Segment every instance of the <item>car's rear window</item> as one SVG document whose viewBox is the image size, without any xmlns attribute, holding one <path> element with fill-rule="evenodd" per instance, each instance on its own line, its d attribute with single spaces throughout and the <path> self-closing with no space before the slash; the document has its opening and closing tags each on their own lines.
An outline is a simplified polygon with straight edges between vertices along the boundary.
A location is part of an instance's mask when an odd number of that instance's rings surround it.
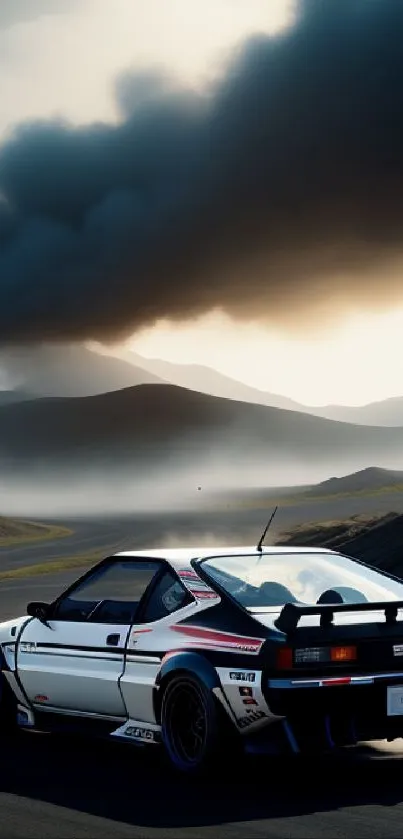
<svg viewBox="0 0 403 839">
<path fill-rule="evenodd" d="M 388 578 L 340 554 L 314 553 L 283 553 L 273 554 L 211 557 L 203 561 L 202 568 L 211 578 L 217 582 L 243 606 L 250 608 L 258 608 L 282 606 L 287 602 L 297 602 L 307 604 L 343 602 L 354 603 L 393 600 L 403 600 L 403 584 Z"/>
</svg>

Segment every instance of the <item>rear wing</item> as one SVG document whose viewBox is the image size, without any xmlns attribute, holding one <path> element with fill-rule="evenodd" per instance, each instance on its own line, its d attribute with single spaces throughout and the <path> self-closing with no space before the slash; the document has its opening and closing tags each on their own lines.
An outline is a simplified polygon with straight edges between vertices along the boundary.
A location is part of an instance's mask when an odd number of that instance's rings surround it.
<svg viewBox="0 0 403 839">
<path fill-rule="evenodd" d="M 286 603 L 275 623 L 276 628 L 288 635 L 292 633 L 297 629 L 300 619 L 305 616 L 312 615 L 320 615 L 320 627 L 325 628 L 333 625 L 334 614 L 338 612 L 348 612 L 383 611 L 385 615 L 385 624 L 392 624 L 396 622 L 398 610 L 403 608 L 403 601 L 387 601 L 385 602 L 366 602 L 354 604 L 348 603 L 326 604 L 317 604 L 310 606 L 291 603 Z"/>
</svg>

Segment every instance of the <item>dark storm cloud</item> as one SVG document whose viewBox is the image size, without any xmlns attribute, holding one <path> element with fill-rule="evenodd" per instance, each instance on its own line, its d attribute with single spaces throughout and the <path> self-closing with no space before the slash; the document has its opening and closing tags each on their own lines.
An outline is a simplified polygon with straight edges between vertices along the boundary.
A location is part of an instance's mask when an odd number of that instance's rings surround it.
<svg viewBox="0 0 403 839">
<path fill-rule="evenodd" d="M 238 317 L 255 316 L 293 325 L 317 313 L 316 306 L 324 303 L 323 313 L 335 316 L 339 308 L 369 307 L 403 298 L 403 282 L 395 268 L 403 258 L 403 4 L 397 0 L 303 0 L 296 25 L 277 39 L 255 38 L 241 49 L 223 78 L 203 97 L 180 90 L 153 74 L 121 78 L 116 89 L 123 120 L 118 126 L 100 124 L 78 129 L 56 123 L 23 127 L 0 150 L 0 340 L 94 338 L 118 338 L 161 317 L 185 318 L 219 306 Z"/>
<path fill-rule="evenodd" d="M 7 29 L 17 24 L 35 20 L 45 15 L 49 15 L 65 13 L 72 11 L 77 6 L 80 0 L 0 0 L 0 29 Z M 81 0 L 82 4 L 86 0 Z"/>
</svg>

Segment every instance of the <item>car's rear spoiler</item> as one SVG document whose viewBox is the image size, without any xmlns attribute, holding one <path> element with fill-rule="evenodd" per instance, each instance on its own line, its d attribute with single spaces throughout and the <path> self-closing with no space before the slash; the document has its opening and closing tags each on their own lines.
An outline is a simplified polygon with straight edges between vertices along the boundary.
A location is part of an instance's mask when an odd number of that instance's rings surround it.
<svg viewBox="0 0 403 839">
<path fill-rule="evenodd" d="M 396 622 L 398 610 L 403 608 L 403 601 L 388 601 L 384 602 L 365 602 L 353 604 L 349 603 L 325 604 L 316 604 L 311 606 L 301 605 L 293 603 L 286 603 L 275 622 L 275 626 L 281 631 L 287 634 L 290 634 L 295 631 L 301 618 L 310 615 L 320 615 L 320 627 L 330 627 L 333 623 L 333 617 L 336 612 L 351 612 L 378 611 L 382 610 L 385 614 L 386 624 L 390 624 Z"/>
</svg>

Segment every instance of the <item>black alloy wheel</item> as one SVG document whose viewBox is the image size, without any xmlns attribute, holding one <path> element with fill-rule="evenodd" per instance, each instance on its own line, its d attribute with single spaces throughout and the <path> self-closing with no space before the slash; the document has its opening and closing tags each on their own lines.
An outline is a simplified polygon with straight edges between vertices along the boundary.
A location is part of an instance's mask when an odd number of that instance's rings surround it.
<svg viewBox="0 0 403 839">
<path fill-rule="evenodd" d="M 162 730 L 162 739 L 171 762 L 176 769 L 189 774 L 199 773 L 211 767 L 213 760 L 217 755 L 222 740 L 220 732 L 221 717 L 215 696 L 196 678 L 191 675 L 184 674 L 173 678 L 168 684 L 163 694 L 161 714 Z"/>
</svg>

